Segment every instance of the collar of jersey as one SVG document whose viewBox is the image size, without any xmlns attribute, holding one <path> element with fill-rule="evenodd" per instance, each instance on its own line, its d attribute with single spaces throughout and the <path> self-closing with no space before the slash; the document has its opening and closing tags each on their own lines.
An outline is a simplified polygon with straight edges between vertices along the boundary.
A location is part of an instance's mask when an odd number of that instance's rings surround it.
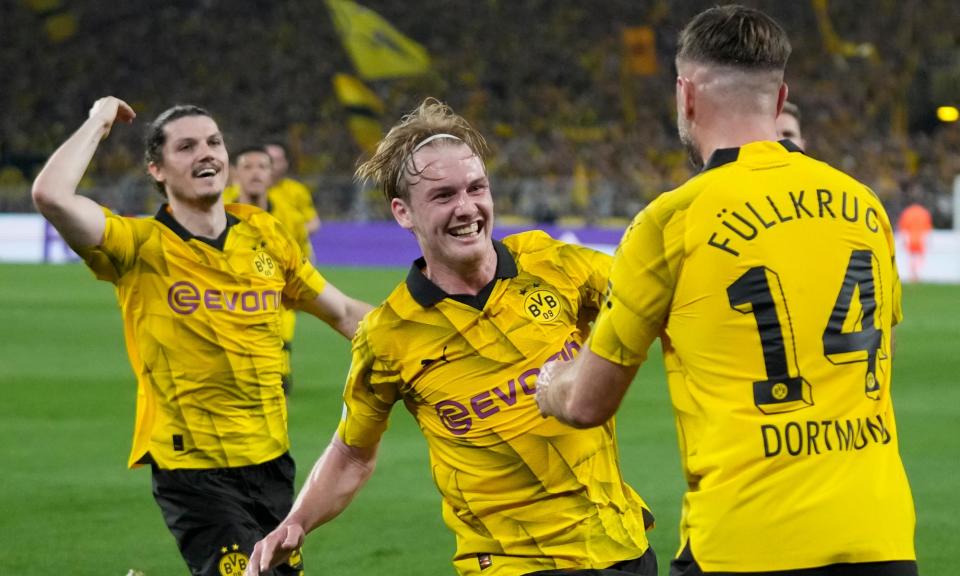
<svg viewBox="0 0 960 576">
<path fill-rule="evenodd" d="M 409 270 L 406 282 L 409 291 L 416 302 L 426 308 L 434 305 L 446 298 L 451 298 L 482 310 L 497 280 L 516 277 L 518 273 L 517 265 L 513 256 L 503 243 L 495 239 L 492 242 L 497 255 L 497 266 L 494 277 L 488 285 L 477 295 L 450 295 L 426 277 L 422 271 L 426 265 L 425 259 L 421 257 L 414 262 Z"/>
<path fill-rule="evenodd" d="M 226 214 L 226 226 L 222 233 L 216 238 L 209 238 L 194 235 L 181 225 L 173 216 L 168 208 L 168 204 L 164 203 L 159 209 L 155 217 L 155 219 L 165 225 L 184 241 L 195 239 L 219 250 L 223 250 L 229 229 L 234 225 L 240 222 L 239 218 L 228 212 Z"/>
<path fill-rule="evenodd" d="M 752 147 L 756 143 L 750 143 L 743 147 L 725 148 L 715 150 L 703 168 L 702 173 L 710 170 L 738 160 L 742 149 Z M 802 149 L 789 139 L 783 139 L 776 142 L 788 152 L 798 152 L 803 153 Z M 756 144 L 765 144 L 769 142 L 761 142 Z"/>
</svg>

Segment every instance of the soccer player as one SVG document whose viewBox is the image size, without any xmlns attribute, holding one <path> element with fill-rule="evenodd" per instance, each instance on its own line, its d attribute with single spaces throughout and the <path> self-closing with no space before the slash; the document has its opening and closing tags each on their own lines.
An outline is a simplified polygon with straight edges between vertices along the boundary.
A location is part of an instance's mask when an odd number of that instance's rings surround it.
<svg viewBox="0 0 960 576">
<path fill-rule="evenodd" d="M 795 104 L 786 100 L 783 104 L 781 111 L 776 120 L 776 126 L 778 138 L 791 140 L 802 150 L 806 149 L 805 141 L 802 135 L 800 123 L 801 121 L 801 113 L 799 107 Z"/>
<path fill-rule="evenodd" d="M 282 201 L 286 201 L 300 212 L 303 218 L 308 236 L 320 228 L 321 222 L 309 189 L 302 183 L 288 176 L 289 164 L 287 147 L 279 141 L 274 141 L 266 144 L 265 148 L 271 157 L 272 161 L 272 170 L 273 184 L 271 190 L 272 195 Z"/>
<path fill-rule="evenodd" d="M 276 217 L 303 250 L 308 250 L 309 240 L 303 213 L 288 203 L 271 197 L 275 188 L 270 188 L 272 177 L 272 158 L 264 146 L 252 146 L 241 149 L 234 154 L 234 167 L 233 172 L 237 189 L 237 203 L 254 205 Z M 296 322 L 296 312 L 284 305 L 281 315 L 281 332 L 284 362 L 282 373 L 283 390 L 289 395 L 293 386 L 291 354 Z"/>
<path fill-rule="evenodd" d="M 892 329 L 902 316 L 891 225 L 879 200 L 867 187 L 826 164 L 806 157 L 791 141 L 777 141 L 775 118 L 788 92 L 782 78 L 791 47 L 783 29 L 764 13 L 733 4 L 700 12 L 681 32 L 678 45 L 676 93 L 680 137 L 703 170 L 682 186 L 657 198 L 628 226 L 613 262 L 606 300 L 587 345 L 574 363 L 549 363 L 539 375 L 537 399 L 542 412 L 579 427 L 601 425 L 614 414 L 654 338 L 660 337 L 688 487 L 682 506 L 680 551 L 672 564 L 672 576 L 749 573 L 785 576 L 916 575 L 913 502 L 902 462 L 891 398 Z"/>
<path fill-rule="evenodd" d="M 301 545 L 306 533 L 340 514 L 373 471 L 379 444 L 393 406 L 400 401 L 415 418 L 427 440 L 435 482 L 442 497 L 444 521 L 457 538 L 454 567 L 462 575 L 579 574 L 656 574 L 656 558 L 646 539 L 645 526 L 651 519 L 641 499 L 620 477 L 613 420 L 591 430 L 579 430 L 540 416 L 534 401 L 534 382 L 540 366 L 551 358 L 570 358 L 581 348 L 586 324 L 595 316 L 606 282 L 610 256 L 554 240 L 539 230 L 496 241 L 491 237 L 494 223 L 493 200 L 482 157 L 485 146 L 482 136 L 445 105 L 429 98 L 388 132 L 374 156 L 356 170 L 359 179 L 370 179 L 383 188 L 397 222 L 415 235 L 423 254 L 384 303 L 364 319 L 353 342 L 353 359 L 344 394 L 345 408 L 337 433 L 309 476 L 289 516 L 255 548 L 247 574 L 268 569 Z"/>
<path fill-rule="evenodd" d="M 897 221 L 897 227 L 905 243 L 909 257 L 910 282 L 917 282 L 924 265 L 926 253 L 926 239 L 932 229 L 932 218 L 930 212 L 921 204 L 914 202 L 905 208 Z"/>
<path fill-rule="evenodd" d="M 256 207 L 240 205 L 224 207 L 221 196 L 227 176 L 228 155 L 221 132 L 210 114 L 197 106 L 177 106 L 162 113 L 147 127 L 146 166 L 167 201 L 153 218 L 121 218 L 75 191 L 98 146 L 117 121 L 132 122 L 136 114 L 124 101 L 108 96 L 94 103 L 87 120 L 52 155 L 32 186 L 35 205 L 99 278 L 116 285 L 130 361 L 138 380 L 138 407 L 130 466 L 151 465 L 154 496 L 192 574 L 212 576 L 243 571 L 254 543 L 278 524 L 291 508 L 295 465 L 289 454 L 286 404 L 281 386 L 282 346 L 279 317 L 282 301 L 311 312 L 349 339 L 370 306 L 343 295 L 316 271 L 277 220 Z M 298 574 L 302 569 L 298 552 L 275 574 Z"/>
</svg>

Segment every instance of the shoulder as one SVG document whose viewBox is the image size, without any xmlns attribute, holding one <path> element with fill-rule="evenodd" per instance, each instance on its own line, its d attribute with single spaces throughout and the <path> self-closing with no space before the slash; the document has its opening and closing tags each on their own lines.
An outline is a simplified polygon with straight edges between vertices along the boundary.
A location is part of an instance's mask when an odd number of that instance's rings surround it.
<svg viewBox="0 0 960 576">
<path fill-rule="evenodd" d="M 405 283 L 401 282 L 394 289 L 388 297 L 379 305 L 366 314 L 360 323 L 354 342 L 362 342 L 369 350 L 371 355 L 376 356 L 391 355 L 391 350 L 405 348 L 406 342 L 401 332 L 404 328 L 404 323 L 423 311 L 422 307 L 414 301 L 407 288 Z"/>
<path fill-rule="evenodd" d="M 541 230 L 530 230 L 505 237 L 502 242 L 511 252 L 516 255 L 540 252 L 552 250 L 564 244 L 563 242 L 552 238 L 549 234 Z"/>
</svg>

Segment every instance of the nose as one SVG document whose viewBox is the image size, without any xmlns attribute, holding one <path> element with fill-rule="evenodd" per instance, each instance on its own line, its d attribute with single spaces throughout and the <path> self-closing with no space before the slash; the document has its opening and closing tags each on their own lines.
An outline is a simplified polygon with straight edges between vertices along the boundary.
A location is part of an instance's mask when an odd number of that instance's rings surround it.
<svg viewBox="0 0 960 576">
<path fill-rule="evenodd" d="M 455 214 L 458 216 L 473 216 L 477 211 L 476 204 L 466 191 L 461 191 L 457 196 L 456 201 Z"/>
</svg>

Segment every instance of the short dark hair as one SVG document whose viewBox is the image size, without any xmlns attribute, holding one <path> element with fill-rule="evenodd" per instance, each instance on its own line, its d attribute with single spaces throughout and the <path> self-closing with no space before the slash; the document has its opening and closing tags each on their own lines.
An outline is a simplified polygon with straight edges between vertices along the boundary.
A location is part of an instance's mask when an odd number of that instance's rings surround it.
<svg viewBox="0 0 960 576">
<path fill-rule="evenodd" d="M 261 153 L 267 155 L 272 165 L 272 158 L 269 154 L 265 145 L 257 144 L 247 145 L 243 146 L 231 153 L 231 158 L 234 163 L 243 155 L 251 153 Z"/>
<path fill-rule="evenodd" d="M 794 103 L 789 101 L 785 101 L 782 108 L 781 113 L 784 114 L 788 114 L 792 116 L 796 119 L 798 123 L 801 121 L 802 117 L 800 108 Z"/>
<path fill-rule="evenodd" d="M 163 112 L 147 126 L 145 137 L 145 160 L 148 165 L 152 163 L 160 166 L 163 162 L 163 155 L 162 151 L 166 140 L 165 126 L 171 122 L 184 117 L 195 116 L 204 116 L 212 118 L 211 114 L 204 108 L 194 105 L 176 105 Z M 161 182 L 154 180 L 155 185 L 161 193 L 165 195 L 165 189 Z"/>
<path fill-rule="evenodd" d="M 696 16 L 680 33 L 677 52 L 677 60 L 706 64 L 725 65 L 750 70 L 784 70 L 792 49 L 787 34 L 777 22 L 761 11 L 734 4 L 707 9 Z"/>
</svg>

